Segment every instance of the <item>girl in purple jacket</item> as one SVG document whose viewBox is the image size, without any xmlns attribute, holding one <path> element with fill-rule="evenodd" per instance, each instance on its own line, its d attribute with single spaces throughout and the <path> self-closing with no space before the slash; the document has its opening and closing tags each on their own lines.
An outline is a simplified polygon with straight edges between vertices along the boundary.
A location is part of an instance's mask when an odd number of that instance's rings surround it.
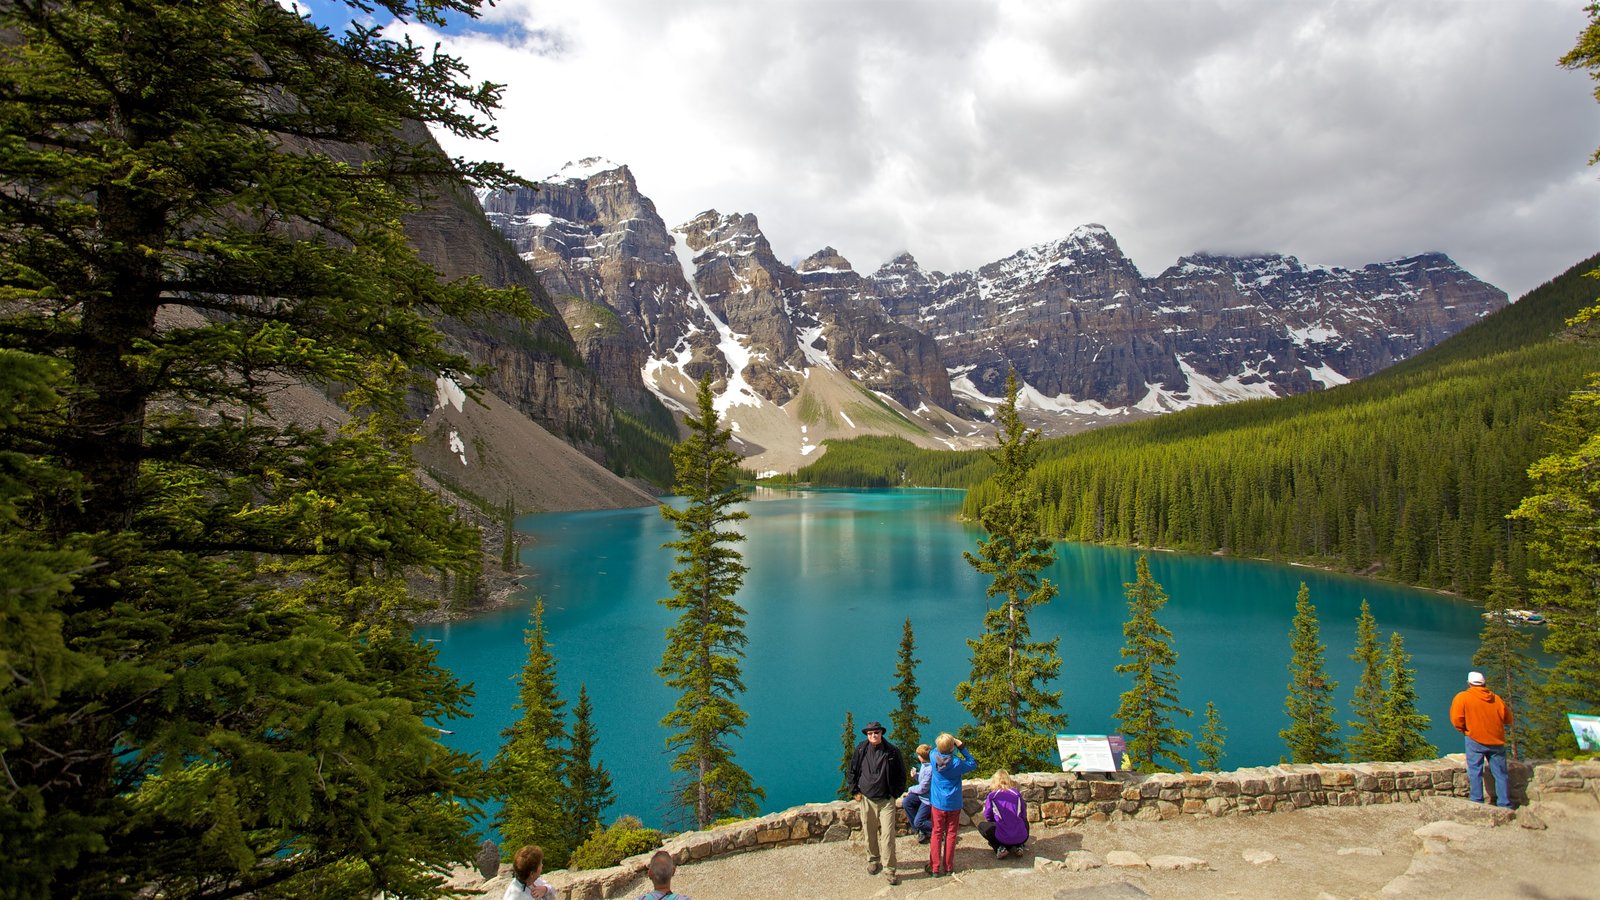
<svg viewBox="0 0 1600 900">
<path fill-rule="evenodd" d="M 990 790 L 985 799 L 982 820 L 977 824 L 980 834 L 994 850 L 997 858 L 1004 858 L 1009 855 L 1020 856 L 1029 835 L 1025 803 L 1015 782 L 1005 769 L 996 770 L 991 779 Z"/>
</svg>

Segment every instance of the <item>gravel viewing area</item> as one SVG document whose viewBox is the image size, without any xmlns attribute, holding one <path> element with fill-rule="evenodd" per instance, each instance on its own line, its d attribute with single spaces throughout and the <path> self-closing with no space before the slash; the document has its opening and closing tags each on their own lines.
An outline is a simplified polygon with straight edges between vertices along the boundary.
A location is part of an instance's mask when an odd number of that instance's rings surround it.
<svg viewBox="0 0 1600 900">
<path fill-rule="evenodd" d="M 1522 766 L 1513 774 L 1516 813 L 1464 800 L 1464 768 L 1460 755 L 1418 763 L 1285 766 L 1201 775 L 1123 776 L 1112 782 L 1043 773 L 1019 777 L 1030 797 L 1030 816 L 1043 816 L 1022 859 L 996 859 L 973 828 L 963 826 L 952 879 L 926 877 L 927 847 L 904 835 L 897 840 L 899 885 L 866 873 L 865 853 L 851 803 L 813 804 L 708 831 L 677 835 L 665 845 L 681 863 L 673 888 L 700 900 L 754 896 L 909 897 L 914 896 L 1023 898 L 1179 896 L 1304 897 L 1591 897 L 1600 895 L 1600 762 Z M 549 873 L 563 900 L 637 896 L 651 887 L 640 875 L 646 855 L 605 871 Z M 464 872 L 455 883 L 464 896 L 501 897 L 507 874 L 486 881 Z M 1116 800 L 1040 800 L 1051 795 L 1107 794 L 1107 785 L 1120 787 Z M 969 810 L 984 790 L 978 781 L 965 786 Z M 1233 805 L 1210 802 L 1232 797 Z"/>
</svg>

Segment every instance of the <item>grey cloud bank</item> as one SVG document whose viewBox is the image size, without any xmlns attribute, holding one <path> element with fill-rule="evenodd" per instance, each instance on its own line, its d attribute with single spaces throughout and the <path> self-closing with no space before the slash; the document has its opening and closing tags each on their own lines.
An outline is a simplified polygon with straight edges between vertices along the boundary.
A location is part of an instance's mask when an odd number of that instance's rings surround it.
<svg viewBox="0 0 1600 900">
<path fill-rule="evenodd" d="M 929 269 L 966 270 L 1094 221 L 1106 225 L 1141 270 L 1153 275 L 1190 252 L 1282 252 L 1316 264 L 1354 266 L 1438 249 L 1515 297 L 1600 248 L 1600 171 L 1585 165 L 1600 140 L 1600 111 L 1587 76 L 1556 65 L 1587 22 L 1579 2 L 1087 2 L 1079 3 L 879 2 L 667 3 L 633 0 L 573 4 L 504 0 L 474 33 L 418 33 L 467 59 L 474 77 L 507 84 L 498 143 L 446 143 L 450 150 L 504 161 L 531 178 L 545 177 L 570 160 L 600 155 L 629 165 L 670 226 L 709 208 L 755 213 L 780 256 L 793 260 L 831 244 L 863 272 L 908 249 Z"/>
</svg>

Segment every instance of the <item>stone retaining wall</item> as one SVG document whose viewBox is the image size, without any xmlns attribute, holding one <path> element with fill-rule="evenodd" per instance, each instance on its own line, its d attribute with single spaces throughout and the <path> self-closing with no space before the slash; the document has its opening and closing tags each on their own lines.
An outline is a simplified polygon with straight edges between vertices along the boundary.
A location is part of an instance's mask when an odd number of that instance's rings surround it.
<svg viewBox="0 0 1600 900">
<path fill-rule="evenodd" d="M 1527 784 L 1527 794 L 1530 801 L 1551 802 L 1575 802 L 1600 806 L 1600 760 L 1579 761 L 1559 761 L 1539 765 L 1535 768 L 1532 780 Z"/>
<path fill-rule="evenodd" d="M 1273 813 L 1314 806 L 1346 806 L 1414 802 L 1431 795 L 1468 797 L 1464 756 L 1457 754 L 1439 759 L 1404 763 L 1280 765 L 1216 773 L 1086 776 L 1064 773 L 1029 773 L 1015 777 L 1027 802 L 1029 822 L 1065 827 L 1091 821 L 1148 820 Z M 676 835 L 664 845 L 680 864 L 725 854 L 814 842 L 844 841 L 861 834 L 857 804 L 839 801 L 806 805 L 709 830 Z M 1541 765 L 1530 788 L 1530 765 L 1516 761 L 1511 762 L 1512 797 L 1519 807 L 1540 793 L 1590 791 L 1600 798 L 1600 763 Z M 651 854 L 642 854 L 605 870 L 553 873 L 552 883 L 572 900 L 596 900 L 620 896 L 642 873 Z M 965 781 L 962 826 L 980 815 L 988 781 Z"/>
</svg>

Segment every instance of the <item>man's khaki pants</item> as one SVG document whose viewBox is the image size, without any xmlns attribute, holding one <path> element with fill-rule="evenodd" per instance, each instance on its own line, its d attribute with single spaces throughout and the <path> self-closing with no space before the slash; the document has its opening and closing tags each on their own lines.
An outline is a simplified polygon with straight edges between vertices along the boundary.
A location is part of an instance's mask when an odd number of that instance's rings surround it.
<svg viewBox="0 0 1600 900">
<path fill-rule="evenodd" d="M 882 863 L 892 874 L 897 866 L 896 844 L 897 806 L 894 799 L 874 799 L 863 796 L 860 802 L 860 812 L 868 853 L 868 863 L 880 863 L 880 833 L 884 848 Z"/>
</svg>

